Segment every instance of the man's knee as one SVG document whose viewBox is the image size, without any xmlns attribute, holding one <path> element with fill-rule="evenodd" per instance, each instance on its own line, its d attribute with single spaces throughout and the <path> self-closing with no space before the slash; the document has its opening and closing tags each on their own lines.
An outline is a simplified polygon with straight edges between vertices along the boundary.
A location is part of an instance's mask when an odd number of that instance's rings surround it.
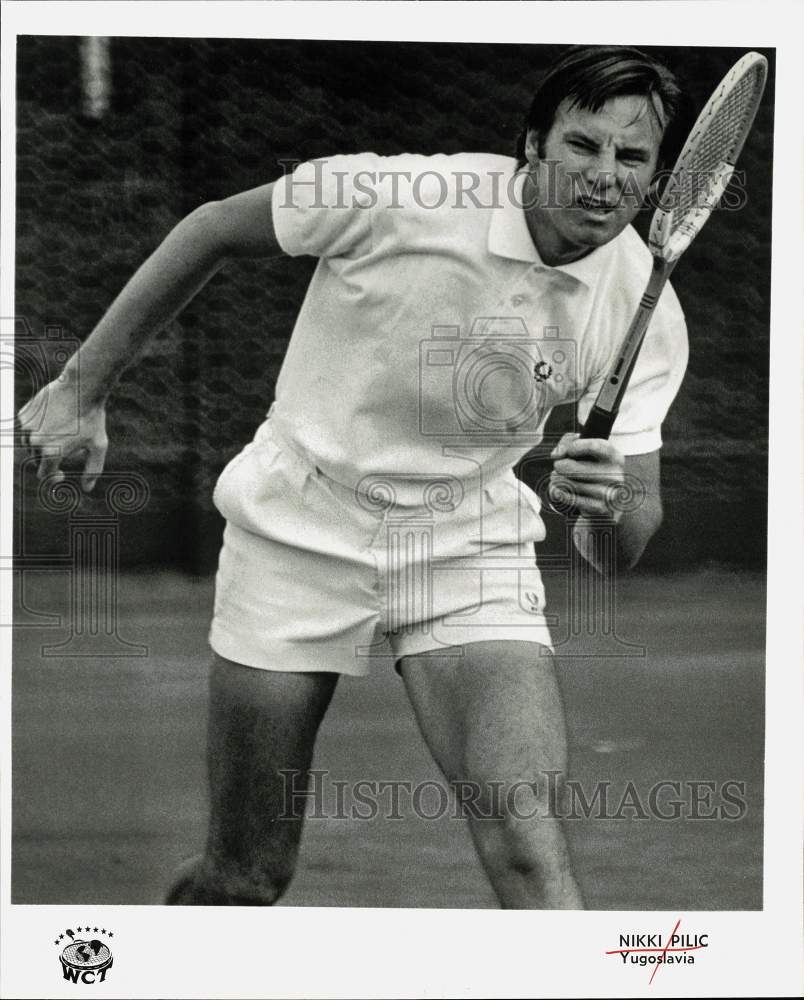
<svg viewBox="0 0 804 1000">
<path fill-rule="evenodd" d="M 569 861 L 563 836 L 555 820 L 543 817 L 528 819 L 507 813 L 502 819 L 474 822 L 474 839 L 484 866 L 490 873 L 521 876 L 537 884 L 545 885 L 564 877 L 569 871 Z"/>
<path fill-rule="evenodd" d="M 486 769 L 475 766 L 472 770 L 475 780 L 455 783 L 455 794 L 472 826 L 474 839 L 485 862 L 493 868 L 503 868 L 525 874 L 551 873 L 560 869 L 566 864 L 566 853 L 560 819 L 564 815 L 565 777 L 563 770 L 544 771 L 516 780 L 501 781 Z"/>
</svg>

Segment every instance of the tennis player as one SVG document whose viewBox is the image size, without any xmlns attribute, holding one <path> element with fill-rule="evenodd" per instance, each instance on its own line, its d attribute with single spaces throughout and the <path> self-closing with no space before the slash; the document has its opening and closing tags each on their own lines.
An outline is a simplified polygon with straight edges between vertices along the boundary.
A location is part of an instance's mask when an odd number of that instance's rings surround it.
<svg viewBox="0 0 804 1000">
<path fill-rule="evenodd" d="M 177 226 L 129 282 L 80 350 L 80 381 L 75 357 L 48 388 L 45 424 L 33 430 L 36 399 L 19 413 L 33 448 L 41 449 L 40 477 L 61 477 L 64 458 L 84 455 L 83 485 L 89 490 L 105 464 L 105 400 L 125 366 L 230 258 L 311 255 L 320 259 L 294 329 L 270 411 L 251 442 L 222 472 L 213 499 L 227 521 L 216 581 L 209 725 L 210 826 L 205 854 L 184 866 L 168 895 L 169 904 L 272 904 L 283 894 L 294 872 L 303 818 L 303 796 L 288 797 L 287 773 L 304 789 L 317 731 L 341 674 L 365 675 L 371 663 L 393 663 L 402 677 L 425 741 L 446 779 L 460 789 L 477 852 L 503 908 L 581 908 L 555 799 L 547 801 L 544 774 L 566 772 L 565 729 L 534 546 L 545 537 L 537 496 L 512 473 L 512 465 L 541 440 L 545 420 L 555 404 L 574 403 L 583 422 L 640 298 L 652 260 L 631 224 L 663 165 L 672 165 L 681 92 L 669 70 L 634 48 L 596 47 L 571 49 L 543 76 L 513 157 L 483 154 L 447 156 L 337 156 L 306 163 L 273 183 L 197 209 Z M 595 543 L 600 517 L 615 522 L 619 565 L 634 565 L 660 523 L 659 462 L 661 424 L 683 377 L 687 356 L 685 322 L 672 288 L 662 296 L 610 440 L 585 440 L 566 434 L 553 451 L 552 499 L 575 498 L 574 544 L 599 569 Z M 638 477 L 647 493 L 644 504 L 624 514 L 611 500 L 626 475 Z M 81 431 L 63 443 L 78 402 Z"/>
</svg>

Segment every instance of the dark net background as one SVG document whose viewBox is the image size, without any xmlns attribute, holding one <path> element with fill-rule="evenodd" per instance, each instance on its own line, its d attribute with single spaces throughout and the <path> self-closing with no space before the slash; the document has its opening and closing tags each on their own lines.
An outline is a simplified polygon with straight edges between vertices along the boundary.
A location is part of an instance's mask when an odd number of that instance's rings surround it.
<svg viewBox="0 0 804 1000">
<path fill-rule="evenodd" d="M 18 45 L 17 316 L 25 319 L 34 338 L 55 325 L 67 343 L 85 338 L 130 275 L 182 216 L 199 205 L 273 180 L 283 171 L 279 162 L 368 150 L 380 153 L 486 151 L 509 154 L 541 69 L 561 50 L 555 46 L 281 41 L 112 39 L 112 105 L 100 121 L 83 117 L 79 38 L 26 37 Z M 745 171 L 746 204 L 738 211 L 717 213 L 675 272 L 674 284 L 687 314 L 691 345 L 690 370 L 664 427 L 663 476 L 666 521 L 643 562 L 647 567 L 683 568 L 710 560 L 761 569 L 765 560 L 773 73 L 772 52 L 765 52 L 772 64 L 768 90 L 738 168 Z M 198 572 L 213 569 L 223 524 L 210 502 L 218 471 L 251 437 L 273 398 L 275 379 L 314 263 L 313 259 L 231 263 L 125 373 L 109 404 L 109 472 L 135 471 L 147 479 L 151 493 L 146 509 L 125 519 L 121 529 L 122 564 L 172 564 Z M 683 77 L 698 109 L 744 49 L 650 49 Z M 54 551 L 63 532 L 63 518 L 38 508 L 31 474 L 19 484 L 30 547 Z M 563 547 L 562 526 L 551 518 L 551 546 Z M 17 384 L 21 403 L 30 390 L 23 371 Z M 535 462 L 522 473 L 531 480 L 540 474 Z M 649 212 L 637 224 L 644 234 Z"/>
</svg>

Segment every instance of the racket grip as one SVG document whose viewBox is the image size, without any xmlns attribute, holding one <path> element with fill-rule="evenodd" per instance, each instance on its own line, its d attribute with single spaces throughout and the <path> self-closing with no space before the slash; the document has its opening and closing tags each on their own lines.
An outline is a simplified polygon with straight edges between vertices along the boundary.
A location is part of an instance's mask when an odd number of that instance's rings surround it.
<svg viewBox="0 0 804 1000">
<path fill-rule="evenodd" d="M 605 440 L 609 438 L 617 413 L 607 411 L 595 405 L 592 408 L 585 423 L 580 432 L 580 439 L 601 439 Z"/>
</svg>

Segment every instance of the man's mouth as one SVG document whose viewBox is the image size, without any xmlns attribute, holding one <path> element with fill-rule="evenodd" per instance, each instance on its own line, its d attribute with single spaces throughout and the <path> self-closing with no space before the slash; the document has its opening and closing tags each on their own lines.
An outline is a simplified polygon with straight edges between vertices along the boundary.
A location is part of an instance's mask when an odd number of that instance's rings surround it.
<svg viewBox="0 0 804 1000">
<path fill-rule="evenodd" d="M 576 203 L 577 207 L 594 216 L 602 219 L 607 217 L 616 210 L 616 204 L 592 198 L 577 198 Z"/>
</svg>

